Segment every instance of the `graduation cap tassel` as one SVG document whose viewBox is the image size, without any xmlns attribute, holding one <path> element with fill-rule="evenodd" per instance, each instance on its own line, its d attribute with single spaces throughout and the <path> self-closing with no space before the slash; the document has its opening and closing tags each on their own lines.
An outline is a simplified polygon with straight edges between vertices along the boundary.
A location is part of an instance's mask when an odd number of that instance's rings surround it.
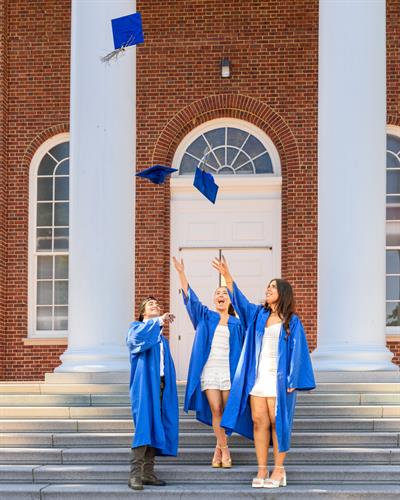
<svg viewBox="0 0 400 500">
<path fill-rule="evenodd" d="M 143 36 L 141 16 L 139 12 L 111 20 L 114 42 L 114 50 L 99 59 L 103 62 L 109 63 L 111 60 L 116 59 L 125 52 L 128 47 L 144 42 L 144 36 Z"/>
<path fill-rule="evenodd" d="M 134 38 L 133 34 L 124 45 L 117 49 L 112 51 L 101 58 L 101 61 L 104 62 L 109 63 L 113 58 L 117 59 L 119 55 L 121 55 L 125 52 L 126 48 L 132 45 Z"/>
</svg>

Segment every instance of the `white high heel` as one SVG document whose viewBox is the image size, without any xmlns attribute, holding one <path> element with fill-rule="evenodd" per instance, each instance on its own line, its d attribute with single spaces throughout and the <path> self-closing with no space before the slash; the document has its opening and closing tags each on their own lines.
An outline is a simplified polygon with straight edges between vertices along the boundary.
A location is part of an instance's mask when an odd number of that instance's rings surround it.
<svg viewBox="0 0 400 500">
<path fill-rule="evenodd" d="M 266 478 L 256 478 L 258 477 L 253 478 L 252 483 L 252 487 L 255 488 L 263 488 L 264 486 L 265 481 L 268 480 L 268 470 Z M 258 466 L 258 468 L 267 468 L 267 466 Z"/>
<path fill-rule="evenodd" d="M 270 478 L 265 480 L 263 486 L 265 488 L 277 488 L 282 486 L 283 487 L 287 486 L 286 471 L 285 471 L 283 466 L 276 466 L 275 468 L 283 469 L 284 473 L 282 478 L 278 480 L 275 480 Z"/>
</svg>

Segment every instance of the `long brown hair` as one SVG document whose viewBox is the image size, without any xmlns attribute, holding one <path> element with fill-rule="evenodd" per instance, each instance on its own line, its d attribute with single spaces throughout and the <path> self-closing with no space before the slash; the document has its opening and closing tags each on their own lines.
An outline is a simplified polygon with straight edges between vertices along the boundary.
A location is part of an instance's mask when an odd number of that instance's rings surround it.
<svg viewBox="0 0 400 500">
<path fill-rule="evenodd" d="M 292 286 L 289 282 L 283 279 L 279 279 L 275 278 L 270 281 L 268 286 L 274 281 L 277 283 L 278 299 L 276 306 L 276 311 L 282 320 L 287 336 L 290 335 L 290 330 L 289 326 L 290 320 L 293 314 L 295 314 L 295 300 Z M 271 311 L 272 309 L 266 301 L 264 305 L 265 310 Z"/>
<path fill-rule="evenodd" d="M 148 297 L 144 299 L 141 303 L 139 307 L 139 316 L 138 321 L 143 321 L 146 305 L 150 300 L 154 300 L 158 302 L 156 298 L 152 296 L 148 296 Z"/>
</svg>

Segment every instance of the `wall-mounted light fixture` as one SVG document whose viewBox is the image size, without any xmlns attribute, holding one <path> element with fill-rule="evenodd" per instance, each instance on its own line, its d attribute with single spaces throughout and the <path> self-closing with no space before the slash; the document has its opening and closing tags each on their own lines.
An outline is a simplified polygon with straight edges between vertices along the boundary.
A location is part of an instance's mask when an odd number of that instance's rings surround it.
<svg viewBox="0 0 400 500">
<path fill-rule="evenodd" d="M 230 62 L 228 58 L 223 58 L 221 61 L 221 77 L 224 78 L 229 78 L 231 74 L 230 66 Z"/>
</svg>

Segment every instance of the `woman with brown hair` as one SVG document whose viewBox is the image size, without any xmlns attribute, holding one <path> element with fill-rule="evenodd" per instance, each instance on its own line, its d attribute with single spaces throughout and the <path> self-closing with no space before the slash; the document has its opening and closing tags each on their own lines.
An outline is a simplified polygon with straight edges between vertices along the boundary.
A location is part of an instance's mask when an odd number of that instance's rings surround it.
<svg viewBox="0 0 400 500">
<path fill-rule="evenodd" d="M 286 454 L 290 447 L 290 440 L 296 400 L 296 391 L 315 389 L 314 377 L 305 334 L 301 321 L 295 313 L 295 305 L 292 287 L 286 280 L 274 279 L 267 285 L 265 302 L 262 306 L 251 303 L 244 295 L 233 281 L 226 261 L 222 256 L 222 260 L 214 259 L 212 265 L 224 278 L 231 295 L 233 305 L 246 329 L 244 345 L 232 386 L 229 400 L 225 410 L 221 425 L 228 430 L 233 430 L 249 438 L 254 439 L 258 466 L 258 473 L 251 485 L 256 488 L 274 488 L 286 485 L 286 474 L 283 466 Z M 269 479 L 267 467 L 268 449 L 272 439 L 275 466 Z M 247 419 L 247 425 L 243 426 L 243 418 Z"/>
<path fill-rule="evenodd" d="M 187 380 L 184 407 L 184 411 L 195 410 L 197 419 L 202 422 L 213 427 L 217 442 L 211 464 L 215 468 L 230 468 L 232 464 L 225 430 L 220 425 L 222 416 L 229 394 L 231 384 L 239 358 L 243 342 L 243 328 L 240 321 L 236 316 L 226 287 L 222 286 L 217 288 L 214 293 L 214 311 L 203 305 L 189 285 L 185 272 L 183 260 L 178 261 L 174 256 L 173 263 L 179 277 L 185 306 L 196 332 L 193 344 Z"/>
</svg>

